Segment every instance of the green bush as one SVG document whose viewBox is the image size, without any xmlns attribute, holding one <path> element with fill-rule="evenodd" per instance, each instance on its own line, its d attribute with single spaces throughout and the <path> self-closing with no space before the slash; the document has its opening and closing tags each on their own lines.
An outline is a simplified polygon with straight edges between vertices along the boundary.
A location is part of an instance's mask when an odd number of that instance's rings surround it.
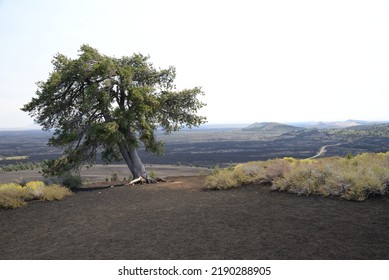
<svg viewBox="0 0 389 280">
<path fill-rule="evenodd" d="M 286 191 L 302 195 L 312 195 L 335 196 L 350 200 L 362 201 L 371 196 L 381 196 L 389 192 L 389 152 L 376 154 L 366 153 L 352 157 L 346 156 L 345 158 L 333 157 L 318 159 L 306 159 L 300 160 L 292 158 L 277 159 L 260 162 L 251 162 L 244 164 L 240 164 L 233 168 L 218 170 L 206 178 L 206 187 L 212 189 L 226 189 L 259 182 L 266 182 L 272 184 L 272 189 L 282 191 Z"/>
<path fill-rule="evenodd" d="M 148 175 L 152 180 L 156 180 L 158 177 L 155 171 L 153 170 L 151 170 L 148 174 Z"/>
<path fill-rule="evenodd" d="M 78 175 L 75 175 L 70 173 L 66 173 L 59 177 L 60 184 L 71 189 L 80 187 L 82 184 L 82 177 Z"/>
<path fill-rule="evenodd" d="M 110 181 L 118 181 L 119 180 L 118 177 L 118 173 L 117 172 L 113 172 L 111 175 Z"/>
</svg>

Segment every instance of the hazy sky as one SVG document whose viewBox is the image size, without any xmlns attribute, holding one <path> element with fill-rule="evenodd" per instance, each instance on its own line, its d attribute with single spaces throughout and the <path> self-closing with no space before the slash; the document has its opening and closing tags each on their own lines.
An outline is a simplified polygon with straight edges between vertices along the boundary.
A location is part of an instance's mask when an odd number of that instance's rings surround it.
<svg viewBox="0 0 389 280">
<path fill-rule="evenodd" d="M 280 1 L 242 0 L 231 1 L 197 0 L 122 0 L 0 0 L 0 128 L 28 126 L 33 123 L 29 116 L 18 109 L 35 95 L 37 81 L 46 80 L 52 68 L 51 59 L 58 52 L 76 59 L 80 45 L 87 43 L 105 54 L 118 57 L 136 52 L 148 54 L 156 67 L 177 66 L 177 88 L 202 86 L 205 93 L 204 101 L 209 105 L 202 112 L 211 123 L 249 123 L 259 121 L 277 121 L 286 122 L 316 120 L 324 121 L 354 119 L 375 120 L 389 120 L 389 1 L 367 0 Z"/>
</svg>

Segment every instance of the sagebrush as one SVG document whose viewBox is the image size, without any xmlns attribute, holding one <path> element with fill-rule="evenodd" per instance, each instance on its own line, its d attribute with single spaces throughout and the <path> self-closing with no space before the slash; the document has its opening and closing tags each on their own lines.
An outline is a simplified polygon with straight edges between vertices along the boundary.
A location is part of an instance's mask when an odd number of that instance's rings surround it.
<svg viewBox="0 0 389 280">
<path fill-rule="evenodd" d="M 212 189 L 226 189 L 259 182 L 272 184 L 272 190 L 286 191 L 295 193 L 301 195 L 312 195 L 335 196 L 350 200 L 362 201 L 371 196 L 381 196 L 389 192 L 389 152 L 385 153 L 366 153 L 351 157 L 333 157 L 317 159 L 305 159 L 301 160 L 292 158 L 277 159 L 260 162 L 251 162 L 226 169 L 217 170 L 211 175 L 207 177 L 206 186 Z"/>
<path fill-rule="evenodd" d="M 0 187 L 0 208 L 17 208 L 26 205 L 26 202 L 32 200 L 45 200 L 47 201 L 60 200 L 67 196 L 73 194 L 68 188 L 57 185 L 47 185 L 40 181 L 33 181 L 29 182 L 24 186 L 15 183 L 1 184 Z"/>
</svg>

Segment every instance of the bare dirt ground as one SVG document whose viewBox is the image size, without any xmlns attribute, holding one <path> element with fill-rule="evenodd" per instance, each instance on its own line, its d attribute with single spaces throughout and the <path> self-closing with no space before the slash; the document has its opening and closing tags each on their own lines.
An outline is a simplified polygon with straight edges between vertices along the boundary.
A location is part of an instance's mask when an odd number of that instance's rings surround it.
<svg viewBox="0 0 389 280">
<path fill-rule="evenodd" d="M 119 180 L 123 180 L 125 176 L 129 180 L 130 172 L 128 168 L 125 164 L 117 164 L 105 165 L 97 164 L 89 169 L 83 168 L 81 175 L 87 182 L 104 181 L 107 177 L 109 180 L 113 173 L 117 174 Z M 175 176 L 183 176 L 206 175 L 210 173 L 210 169 L 206 168 L 186 166 L 163 165 L 159 164 L 146 164 L 145 167 L 148 172 L 154 172 L 158 177 Z M 6 183 L 16 181 L 20 181 L 23 179 L 29 181 L 38 180 L 42 180 L 44 179 L 39 172 L 39 168 L 34 170 L 27 170 L 7 172 L 0 174 L 0 183 Z"/>
<path fill-rule="evenodd" d="M 285 193 L 273 192 L 266 186 L 253 185 L 226 191 L 204 191 L 204 176 L 169 178 L 169 182 L 159 184 L 80 190 L 72 196 L 57 202 L 32 202 L 28 206 L 13 210 L 0 210 L 0 259 L 389 259 L 389 197 L 373 199 L 361 203 L 318 197 L 304 197 Z"/>
</svg>

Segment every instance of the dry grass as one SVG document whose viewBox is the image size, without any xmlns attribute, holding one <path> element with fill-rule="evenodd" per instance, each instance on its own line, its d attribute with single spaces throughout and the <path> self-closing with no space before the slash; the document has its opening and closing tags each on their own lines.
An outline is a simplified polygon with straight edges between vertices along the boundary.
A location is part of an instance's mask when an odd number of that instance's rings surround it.
<svg viewBox="0 0 389 280">
<path fill-rule="evenodd" d="M 58 185 L 50 185 L 52 186 L 48 186 L 43 189 L 42 198 L 44 200 L 48 201 L 61 200 L 65 197 L 71 195 L 72 193 L 69 189 Z"/>
<path fill-rule="evenodd" d="M 25 206 L 27 201 L 34 200 L 45 200 L 47 201 L 60 200 L 67 196 L 72 194 L 69 189 L 58 185 L 46 185 L 40 181 L 34 181 L 32 182 L 28 182 L 25 187 L 15 183 L 1 184 L 0 187 L 0 208 L 19 208 L 17 207 Z"/>
<path fill-rule="evenodd" d="M 212 189 L 227 189 L 244 185 L 255 183 L 269 183 L 276 178 L 282 175 L 288 167 L 288 162 L 281 160 L 267 160 L 269 161 L 255 162 L 249 162 L 244 164 L 240 164 L 234 167 L 230 167 L 226 169 L 215 169 L 213 173 L 207 177 L 206 182 L 207 188 Z"/>
<path fill-rule="evenodd" d="M 218 170 L 208 177 L 206 181 L 206 186 L 211 189 L 226 189 L 253 183 L 258 182 L 267 182 L 272 184 L 272 189 L 282 191 L 286 191 L 302 195 L 312 195 L 335 196 L 350 200 L 362 201 L 369 197 L 389 193 L 389 152 L 376 154 L 366 153 L 350 158 L 333 157 L 311 160 L 300 160 L 292 158 L 288 158 L 272 160 L 261 162 L 252 162 L 245 164 L 241 164 L 233 168 Z"/>
<path fill-rule="evenodd" d="M 5 208 L 17 208 L 26 205 L 26 204 L 25 200 L 29 199 L 33 198 L 32 197 L 26 189 L 19 185 L 12 183 L 8 183 L 10 184 L 6 184 L 0 185 L 0 207 Z"/>
</svg>

